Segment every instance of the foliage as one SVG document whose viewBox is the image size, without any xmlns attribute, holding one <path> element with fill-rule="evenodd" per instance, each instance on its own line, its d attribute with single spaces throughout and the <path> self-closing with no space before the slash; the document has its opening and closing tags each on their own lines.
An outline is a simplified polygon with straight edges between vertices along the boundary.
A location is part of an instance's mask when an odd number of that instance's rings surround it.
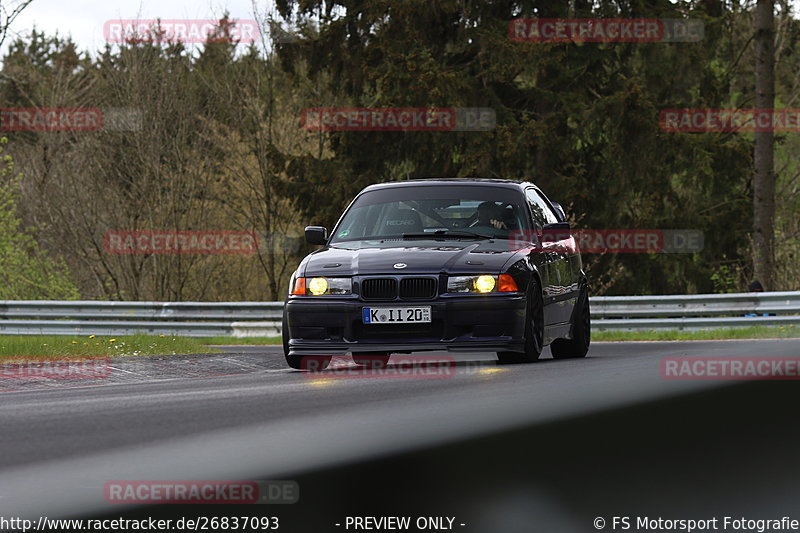
<svg viewBox="0 0 800 533">
<path fill-rule="evenodd" d="M 740 243 L 751 227 L 749 192 L 751 141 L 743 136 L 726 134 L 674 134 L 659 130 L 659 110 L 671 107 L 722 107 L 739 104 L 730 98 L 734 77 L 719 65 L 735 62 L 729 41 L 730 12 L 712 16 L 688 2 L 618 2 L 599 5 L 580 1 L 572 14 L 550 2 L 437 2 L 435 12 L 428 3 L 382 1 L 366 3 L 310 1 L 281 3 L 283 16 L 328 12 L 339 16 L 322 21 L 319 38 L 280 46 L 278 51 L 288 69 L 300 59 L 310 64 L 310 75 L 326 79 L 331 93 L 341 97 L 324 105 L 439 107 L 490 107 L 496 109 L 498 125 L 492 132 L 406 133 L 382 132 L 336 132 L 329 135 L 333 157 L 325 162 L 309 156 L 290 167 L 297 193 L 311 199 L 302 207 L 319 222 L 332 224 L 341 205 L 363 185 L 392 176 L 401 167 L 407 177 L 442 176 L 478 176 L 531 179 L 541 186 L 554 200 L 571 203 L 586 228 L 696 228 L 706 232 L 706 249 L 696 256 L 666 255 L 603 256 L 591 261 L 595 276 L 620 271 L 607 293 L 633 294 L 711 291 L 714 262 L 723 255 L 738 257 L 745 252 Z M 611 17 L 699 17 L 707 22 L 706 41 L 699 43 L 665 43 L 549 44 L 512 42 L 505 33 L 509 19 L 536 16 Z M 328 186 L 324 202 L 316 203 L 312 189 L 327 179 L 345 186 Z M 310 99 L 309 107 L 323 104 Z"/>
<path fill-rule="evenodd" d="M 263 16 L 263 33 L 283 24 L 299 30 L 260 45 L 234 46 L 225 40 L 226 17 L 214 39 L 196 49 L 178 43 L 138 42 L 107 48 L 98 54 L 79 53 L 72 41 L 35 32 L 12 43 L 3 63 L 0 94 L 3 107 L 90 107 L 136 111 L 140 126 L 93 132 L 11 132 L 9 145 L 23 174 L 18 213 L 35 231 L 40 248 L 65 260 L 82 295 L 94 298 L 176 300 L 281 299 L 293 267 L 310 248 L 301 241 L 303 225 L 332 225 L 353 195 L 372 182 L 428 176 L 520 178 L 537 182 L 552 199 L 565 205 L 579 229 L 699 229 L 705 233 L 705 249 L 697 254 L 587 254 L 585 261 L 595 294 L 653 294 L 745 290 L 749 281 L 752 216 L 752 135 L 741 133 L 669 133 L 659 128 L 659 112 L 666 108 L 720 108 L 753 106 L 752 1 L 638 0 L 556 2 L 541 0 L 404 0 L 279 0 L 276 13 Z M 694 18 L 705 22 L 705 39 L 692 43 L 523 43 L 507 38 L 509 20 L 532 16 Z M 498 122 L 492 130 L 477 132 L 308 132 L 298 125 L 303 108 L 336 106 L 403 107 L 481 107 L 494 109 Z M 102 249 L 105 231 L 138 229 L 224 229 L 256 231 L 262 244 L 253 256 L 175 255 L 112 255 Z M 800 287 L 800 238 L 797 139 L 778 136 L 777 289 Z M 777 96 L 782 105 L 794 106 L 800 91 L 797 22 L 787 10 L 779 12 Z"/>
<path fill-rule="evenodd" d="M 7 154 L 2 156 L 0 171 L 0 299 L 77 299 L 79 295 L 77 289 L 70 279 L 69 273 L 63 261 L 50 258 L 45 251 L 40 248 L 33 232 L 23 227 L 22 222 L 17 213 L 16 204 L 19 198 L 19 186 L 21 177 L 16 173 L 12 157 Z M 7 139 L 2 137 L 0 143 L 5 146 Z"/>
</svg>

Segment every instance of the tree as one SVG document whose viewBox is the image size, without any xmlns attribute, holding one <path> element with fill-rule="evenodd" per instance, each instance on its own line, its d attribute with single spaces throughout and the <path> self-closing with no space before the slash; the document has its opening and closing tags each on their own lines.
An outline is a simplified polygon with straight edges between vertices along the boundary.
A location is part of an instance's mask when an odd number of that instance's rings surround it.
<svg viewBox="0 0 800 533">
<path fill-rule="evenodd" d="M 755 279 L 759 280 L 766 290 L 774 290 L 774 231 L 775 197 L 774 142 L 774 132 L 769 128 L 765 131 L 756 131 L 755 136 L 754 157 L 753 194 L 753 263 Z M 755 105 L 758 110 L 772 114 L 775 101 L 775 55 L 774 0 L 758 0 L 756 7 L 755 32 Z"/>
<path fill-rule="evenodd" d="M 591 264 L 593 280 L 622 270 L 609 291 L 628 294 L 712 291 L 713 262 L 721 257 L 740 258 L 742 236 L 753 228 L 749 218 L 752 145 L 747 137 L 735 134 L 678 134 L 661 131 L 657 118 L 663 108 L 719 108 L 731 105 L 732 86 L 740 76 L 735 56 L 729 57 L 727 21 L 743 14 L 725 10 L 720 2 L 675 2 L 670 0 L 556 3 L 551 1 L 429 2 L 378 0 L 369 3 L 288 0 L 277 4 L 281 17 L 317 16 L 320 35 L 277 45 L 278 56 L 290 72 L 299 64 L 309 64 L 309 78 L 324 81 L 337 100 L 324 102 L 314 93 L 307 94 L 308 107 L 328 106 L 409 107 L 490 107 L 496 111 L 497 127 L 486 132 L 324 132 L 334 157 L 301 156 L 290 161 L 289 170 L 306 214 L 329 226 L 349 199 L 364 185 L 377 181 L 430 176 L 474 176 L 528 179 L 540 184 L 554 200 L 568 204 L 583 228 L 694 228 L 706 231 L 705 250 L 699 255 L 606 255 Z M 507 32 L 510 19 L 543 16 L 551 17 L 604 18 L 703 18 L 708 29 L 702 43 L 531 43 L 511 41 Z"/>
<path fill-rule="evenodd" d="M 0 169 L 0 299 L 77 299 L 79 295 L 62 260 L 51 259 L 38 245 L 32 232 L 22 227 L 22 222 L 18 216 L 16 206 L 19 195 L 20 176 L 15 173 L 12 156 L 5 154 L 2 158 Z M 7 142 L 7 138 L 1 138 L 0 143 L 4 146 Z"/>
<path fill-rule="evenodd" d="M 4 62 L 0 90 L 0 102 L 10 107 L 94 107 L 127 111 L 140 117 L 124 128 L 104 126 L 96 131 L 26 131 L 9 133 L 19 166 L 26 168 L 19 211 L 27 224 L 42 228 L 37 235 L 41 247 L 59 251 L 66 258 L 84 297 L 145 300 L 257 300 L 281 298 L 300 251 L 302 227 L 292 203 L 278 186 L 285 177 L 282 153 L 298 153 L 310 133 L 295 127 L 300 102 L 290 105 L 295 90 L 284 77 L 275 81 L 278 106 L 268 105 L 273 63 L 252 48 L 244 56 L 235 55 L 225 18 L 196 56 L 180 43 L 144 41 L 127 43 L 116 49 L 109 47 L 97 57 L 76 54 L 73 43 L 34 32 L 28 40 L 14 41 Z M 239 255 L 152 253 L 112 253 L 103 246 L 106 232 L 122 230 L 186 231 L 221 230 L 256 232 L 259 245 L 254 253 Z"/>
<path fill-rule="evenodd" d="M 12 0 L 14 1 L 0 3 L 0 45 L 1 47 L 9 32 L 11 25 L 14 21 L 21 13 L 33 0 Z"/>
</svg>

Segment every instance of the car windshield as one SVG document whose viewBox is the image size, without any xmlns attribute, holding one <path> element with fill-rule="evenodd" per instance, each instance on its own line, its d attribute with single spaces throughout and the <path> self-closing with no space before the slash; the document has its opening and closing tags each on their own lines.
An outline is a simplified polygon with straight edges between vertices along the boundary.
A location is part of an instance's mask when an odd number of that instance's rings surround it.
<svg viewBox="0 0 800 533">
<path fill-rule="evenodd" d="M 432 239 L 476 239 L 487 238 L 508 239 L 512 231 L 529 229 L 521 191 L 505 187 L 469 186 L 448 185 L 444 186 L 422 185 L 418 187 L 390 187 L 367 192 L 359 196 L 336 227 L 331 242 L 389 239 L 425 239 L 428 235 Z"/>
</svg>

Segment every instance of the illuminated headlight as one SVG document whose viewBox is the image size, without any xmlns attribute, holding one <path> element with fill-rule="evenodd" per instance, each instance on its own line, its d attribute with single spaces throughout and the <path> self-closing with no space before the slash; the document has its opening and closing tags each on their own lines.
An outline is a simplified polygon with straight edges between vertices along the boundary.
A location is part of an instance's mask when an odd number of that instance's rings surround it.
<svg viewBox="0 0 800 533">
<path fill-rule="evenodd" d="M 315 277 L 317 278 L 312 278 L 307 282 L 307 286 L 308 292 L 314 295 L 322 295 L 328 292 L 328 283 L 326 279 L 321 277 Z"/>
<path fill-rule="evenodd" d="M 479 293 L 502 292 L 515 292 L 519 289 L 511 276 L 507 274 L 498 275 L 452 276 L 448 278 L 447 292 L 452 293 Z"/>
<path fill-rule="evenodd" d="M 494 276 L 482 275 L 475 278 L 474 283 L 474 287 L 478 292 L 483 293 L 491 292 L 494 288 L 496 284 L 496 280 Z"/>
<path fill-rule="evenodd" d="M 352 282 L 351 278 L 336 278 L 314 277 L 312 278 L 297 278 L 294 283 L 292 294 L 297 295 L 313 295 L 317 296 L 324 295 L 347 295 L 352 294 Z"/>
<path fill-rule="evenodd" d="M 448 292 L 455 293 L 468 293 L 472 292 L 483 293 L 491 292 L 494 288 L 496 284 L 496 276 L 486 275 L 480 275 L 478 276 L 456 276 L 448 278 Z"/>
</svg>

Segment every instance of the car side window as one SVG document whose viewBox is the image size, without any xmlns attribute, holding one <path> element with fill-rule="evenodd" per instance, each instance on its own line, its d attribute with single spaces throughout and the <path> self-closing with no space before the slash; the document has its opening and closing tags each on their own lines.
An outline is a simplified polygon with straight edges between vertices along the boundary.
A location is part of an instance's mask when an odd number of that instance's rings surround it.
<svg viewBox="0 0 800 533">
<path fill-rule="evenodd" d="M 530 188 L 526 190 L 526 196 L 527 202 L 531 210 L 535 224 L 540 228 L 546 224 L 557 223 L 558 220 L 555 214 L 541 195 L 534 189 Z"/>
</svg>

